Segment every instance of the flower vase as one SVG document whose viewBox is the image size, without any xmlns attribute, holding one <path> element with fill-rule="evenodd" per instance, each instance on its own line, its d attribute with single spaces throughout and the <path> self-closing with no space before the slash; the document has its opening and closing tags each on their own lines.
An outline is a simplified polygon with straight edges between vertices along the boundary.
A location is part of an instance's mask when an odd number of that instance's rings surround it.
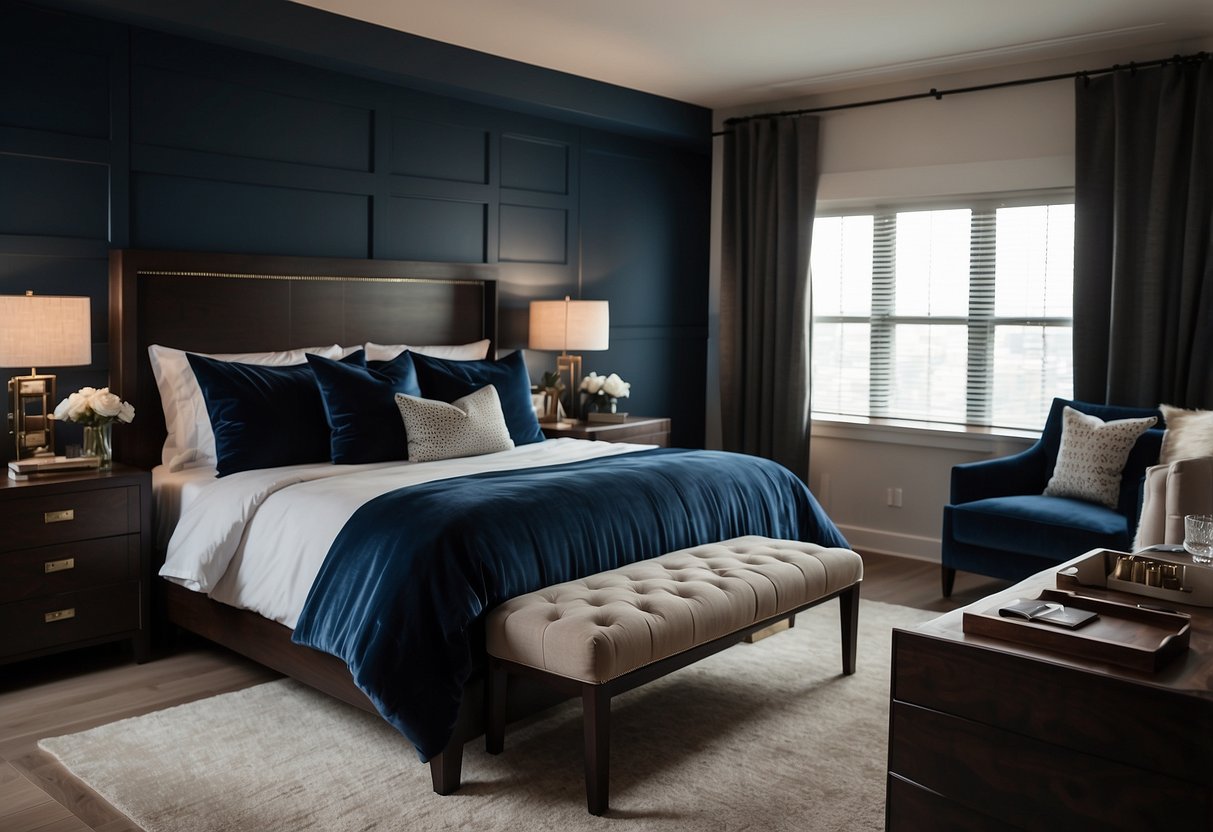
<svg viewBox="0 0 1213 832">
<path fill-rule="evenodd" d="M 617 398 L 600 395 L 594 395 L 587 398 L 586 413 L 617 413 Z"/>
<path fill-rule="evenodd" d="M 84 427 L 83 448 L 84 455 L 98 457 L 100 470 L 109 470 L 112 466 L 112 421 Z"/>
</svg>

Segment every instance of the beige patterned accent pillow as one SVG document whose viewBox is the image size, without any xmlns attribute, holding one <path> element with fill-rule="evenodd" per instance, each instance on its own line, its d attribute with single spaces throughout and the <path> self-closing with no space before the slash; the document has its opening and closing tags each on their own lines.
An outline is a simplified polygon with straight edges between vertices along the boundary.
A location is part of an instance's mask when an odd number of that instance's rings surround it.
<svg viewBox="0 0 1213 832">
<path fill-rule="evenodd" d="M 497 391 L 491 384 L 451 403 L 415 397 L 399 393 L 394 395 L 406 429 L 409 462 L 422 462 L 479 455 L 512 449 L 514 445 L 507 428 Z"/>
<path fill-rule="evenodd" d="M 1182 459 L 1213 456 L 1213 411 L 1188 410 L 1161 403 L 1159 407 L 1163 415 L 1166 425 L 1160 456 L 1159 464 L 1167 464 Z"/>
<path fill-rule="evenodd" d="M 1115 508 L 1118 502 L 1121 473 L 1138 438 L 1157 422 L 1157 417 L 1144 417 L 1107 422 L 1067 406 L 1063 411 L 1063 428 L 1059 451 L 1053 474 L 1044 492 L 1048 496 L 1077 498 Z"/>
</svg>

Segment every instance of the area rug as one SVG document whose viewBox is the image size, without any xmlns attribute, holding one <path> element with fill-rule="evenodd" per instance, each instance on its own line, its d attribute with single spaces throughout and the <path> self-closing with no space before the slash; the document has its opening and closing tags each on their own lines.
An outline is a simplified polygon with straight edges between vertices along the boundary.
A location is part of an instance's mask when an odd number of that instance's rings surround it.
<svg viewBox="0 0 1213 832">
<path fill-rule="evenodd" d="M 883 828 L 891 627 L 912 627 L 936 614 L 864 600 L 861 607 L 857 674 L 841 676 L 837 603 L 826 604 L 798 616 L 796 627 L 750 645 L 744 643 L 613 700 L 611 810 L 602 818 L 585 813 L 580 704 L 570 702 L 510 728 L 502 756 L 486 755 L 481 742 L 468 743 L 464 759 L 464 785 L 458 793 L 443 798 L 431 792 L 429 772 L 406 742 L 381 720 L 286 679 L 109 724 L 82 733 L 43 740 L 39 746 L 148 832 L 296 832 L 300 830 L 623 830 L 878 830 Z"/>
</svg>

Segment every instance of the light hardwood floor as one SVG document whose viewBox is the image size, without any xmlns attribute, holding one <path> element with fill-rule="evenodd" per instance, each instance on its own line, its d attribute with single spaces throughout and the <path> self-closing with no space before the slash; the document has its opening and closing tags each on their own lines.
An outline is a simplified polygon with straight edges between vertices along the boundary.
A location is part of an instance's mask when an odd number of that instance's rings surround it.
<svg viewBox="0 0 1213 832">
<path fill-rule="evenodd" d="M 179 647 L 143 665 L 134 665 L 125 646 L 117 645 L 70 652 L 0 668 L 0 832 L 138 832 L 138 828 L 36 747 L 40 738 L 66 734 L 267 681 L 278 675 L 234 654 L 196 639 L 183 638 Z M 865 554 L 864 598 L 943 612 L 974 601 L 1007 585 L 963 573 L 958 574 L 953 598 L 945 601 L 940 595 L 939 566 L 902 558 Z"/>
</svg>

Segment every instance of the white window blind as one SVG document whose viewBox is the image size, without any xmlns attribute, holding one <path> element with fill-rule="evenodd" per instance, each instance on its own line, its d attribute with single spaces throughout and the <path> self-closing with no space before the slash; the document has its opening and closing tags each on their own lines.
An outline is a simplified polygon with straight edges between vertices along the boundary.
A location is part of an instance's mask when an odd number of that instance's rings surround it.
<svg viewBox="0 0 1213 832">
<path fill-rule="evenodd" d="M 929 210 L 888 210 L 818 217 L 813 228 L 812 267 L 813 308 L 812 395 L 814 412 L 935 422 L 1025 428 L 1041 428 L 1053 397 L 1072 395 L 1071 329 L 1072 323 L 1073 205 L 1067 203 L 1016 205 L 977 204 Z"/>
</svg>

